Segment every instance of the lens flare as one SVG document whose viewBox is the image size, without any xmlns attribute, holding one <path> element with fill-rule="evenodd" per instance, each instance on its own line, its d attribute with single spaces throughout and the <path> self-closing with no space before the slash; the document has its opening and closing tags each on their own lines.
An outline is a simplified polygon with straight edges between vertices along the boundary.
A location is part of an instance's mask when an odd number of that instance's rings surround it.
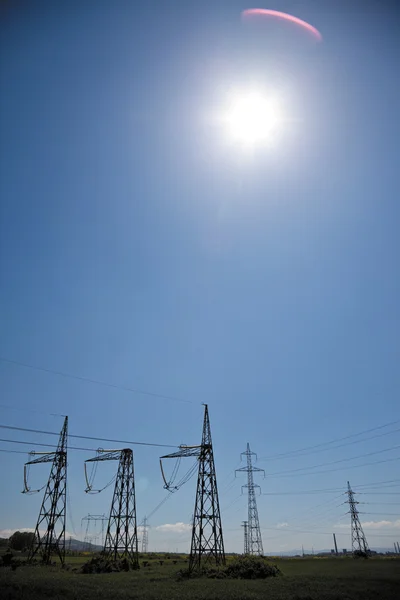
<svg viewBox="0 0 400 600">
<path fill-rule="evenodd" d="M 297 25 L 301 27 L 305 30 L 312 34 L 317 41 L 322 41 L 322 36 L 320 32 L 313 26 L 305 21 L 295 16 L 282 12 L 273 10 L 257 8 L 245 9 L 241 14 L 242 19 L 246 20 L 251 18 L 262 17 L 275 18 L 289 22 Z"/>
</svg>

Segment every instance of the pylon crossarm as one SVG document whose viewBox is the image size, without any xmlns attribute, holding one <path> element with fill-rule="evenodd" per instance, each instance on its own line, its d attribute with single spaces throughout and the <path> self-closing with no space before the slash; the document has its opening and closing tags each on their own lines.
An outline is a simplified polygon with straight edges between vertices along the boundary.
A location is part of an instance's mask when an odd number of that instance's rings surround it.
<svg viewBox="0 0 400 600">
<path fill-rule="evenodd" d="M 102 450 L 100 449 L 96 452 L 100 453 L 97 456 L 90 459 L 87 459 L 84 463 L 84 472 L 86 484 L 85 492 L 89 494 L 97 494 L 101 492 L 105 489 L 109 487 L 115 480 L 115 475 L 102 489 L 93 489 L 94 480 L 95 476 L 95 470 L 89 477 L 87 470 L 87 463 L 95 463 L 114 460 L 121 460 L 124 453 L 132 453 L 132 449 L 120 450 Z"/>
<path fill-rule="evenodd" d="M 235 474 L 237 472 L 247 472 L 249 471 L 249 467 L 247 466 L 245 467 L 239 468 L 235 470 Z M 265 478 L 265 470 L 263 469 L 252 466 L 251 470 L 254 472 L 263 472 Z"/>
<path fill-rule="evenodd" d="M 54 459 L 57 454 L 59 454 L 58 452 L 44 453 L 33 452 L 29 453 L 32 454 L 41 455 L 36 458 L 32 460 L 25 463 L 25 465 L 29 465 L 42 463 L 46 463 L 53 462 Z M 62 453 L 65 454 L 65 452 Z"/>
<path fill-rule="evenodd" d="M 202 445 L 196 445 L 194 446 L 180 446 L 179 451 L 160 457 L 160 459 L 174 458 L 191 457 L 196 457 L 200 455 L 202 449 Z"/>
<path fill-rule="evenodd" d="M 90 462 L 95 462 L 111 460 L 119 460 L 122 452 L 124 452 L 124 449 L 112 450 L 108 450 L 98 449 L 97 452 L 98 454 L 94 457 L 85 461 L 85 463 Z"/>
</svg>

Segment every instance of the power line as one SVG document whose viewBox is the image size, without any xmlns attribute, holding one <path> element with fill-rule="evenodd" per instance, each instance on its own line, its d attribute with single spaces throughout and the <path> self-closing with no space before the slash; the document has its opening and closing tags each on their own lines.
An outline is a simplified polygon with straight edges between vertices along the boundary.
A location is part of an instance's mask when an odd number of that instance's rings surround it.
<svg viewBox="0 0 400 600">
<path fill-rule="evenodd" d="M 359 468 L 365 466 L 369 466 L 388 462 L 392 462 L 400 459 L 400 457 L 391 458 L 379 461 L 375 461 L 366 463 L 363 463 L 359 465 L 355 465 L 333 469 L 330 469 L 321 471 L 317 471 L 306 473 L 281 474 L 279 475 L 268 475 L 268 477 L 276 477 L 281 478 L 303 476 L 308 476 L 318 474 L 323 474 L 333 472 L 341 471 L 345 468 L 346 469 L 350 469 Z"/>
<path fill-rule="evenodd" d="M 344 447 L 372 440 L 378 438 L 386 436 L 391 434 L 400 432 L 400 428 L 390 431 L 366 437 L 360 440 L 356 440 L 342 444 L 337 445 L 308 452 L 296 452 L 296 457 L 306 456 L 316 454 L 318 454 L 322 452 L 335 450 Z M 260 459 L 260 461 L 273 460 L 277 460 L 288 459 L 293 458 L 293 454 L 287 454 L 289 455 L 282 456 L 275 459 L 270 459 L 265 457 Z M 362 435 L 361 433 L 357 435 Z"/>
<path fill-rule="evenodd" d="M 332 493 L 336 492 L 343 491 L 343 488 L 339 487 L 334 488 L 325 488 L 321 489 L 301 490 L 294 491 L 276 492 L 265 492 L 260 495 L 296 495 L 309 494 L 328 493 Z M 392 480 L 387 480 L 356 485 L 355 488 L 367 488 L 371 486 L 382 486 L 386 484 L 394 483 L 400 481 L 400 479 L 394 479 Z M 396 492 L 385 492 L 390 494 L 393 493 L 398 493 Z M 359 493 L 365 493 L 364 491 Z"/>
<path fill-rule="evenodd" d="M 37 366 L 3 357 L 0 357 L 0 361 L 18 366 L 54 375 L 98 385 L 128 392 L 135 393 L 152 397 L 185 403 L 193 404 L 192 401 L 173 396 L 166 395 L 136 388 L 129 387 L 102 381 L 77 375 L 54 370 L 47 368 Z"/>
<path fill-rule="evenodd" d="M 149 520 L 161 507 L 171 496 L 173 493 L 174 492 L 170 491 L 149 514 L 147 517 L 147 520 Z"/>
<path fill-rule="evenodd" d="M 34 409 L 17 407 L 3 404 L 0 404 L 0 408 L 3 408 L 20 412 L 29 412 L 37 414 L 48 415 L 56 417 L 61 417 L 65 418 L 66 415 L 54 413 L 50 413 L 45 411 Z"/>
<path fill-rule="evenodd" d="M 387 480 L 378 482 L 374 482 L 366 484 L 360 484 L 356 486 L 357 488 L 381 485 L 400 482 L 400 479 L 393 479 L 391 480 Z"/>
<path fill-rule="evenodd" d="M 366 502 L 362 504 L 373 505 L 380 505 L 378 506 L 384 505 L 399 506 L 399 502 Z"/>
<path fill-rule="evenodd" d="M 264 492 L 260 495 L 265 496 L 292 495 L 296 496 L 301 495 L 311 495 L 323 493 L 327 493 L 329 494 L 334 493 L 338 491 L 342 488 L 336 488 L 334 489 L 317 490 L 313 490 L 305 491 L 307 490 L 298 491 L 290 492 L 292 491 L 284 492 Z"/>
<path fill-rule="evenodd" d="M 360 514 L 378 516 L 391 516 L 400 517 L 400 514 L 398 513 L 389 513 L 383 512 L 385 513 L 366 512 L 360 512 Z"/>
<path fill-rule="evenodd" d="M 258 460 L 271 460 L 276 459 L 280 457 L 289 456 L 294 454 L 297 455 L 301 452 L 318 448 L 355 437 L 368 433 L 375 431 L 400 423 L 400 419 L 377 427 L 376 427 L 346 436 L 339 438 L 334 439 L 330 441 L 298 449 L 261 458 Z"/>
<path fill-rule="evenodd" d="M 283 531 L 293 533 L 303 533 L 323 535 L 327 535 L 331 536 L 333 532 L 322 532 L 313 530 L 309 530 L 291 529 L 285 527 Z M 398 536 L 398 534 L 369 534 L 369 537 L 394 537 Z M 279 532 L 282 533 L 282 529 L 270 527 L 262 527 L 263 530 L 281 531 Z M 364 523 L 364 528 L 368 530 L 368 528 Z M 234 529 L 237 530 L 239 529 Z"/>
<path fill-rule="evenodd" d="M 362 454 L 354 457 L 346 458 L 338 460 L 311 466 L 288 470 L 278 472 L 267 475 L 272 477 L 276 475 L 279 475 L 287 473 L 294 473 L 307 470 L 321 467 L 328 466 L 362 458 L 373 455 L 386 452 L 400 448 L 400 444 L 389 448 Z"/>
<path fill-rule="evenodd" d="M 17 450 L 13 450 L 0 448 L 0 452 L 9 453 L 15 453 L 22 454 L 26 454 L 26 452 Z"/>
<path fill-rule="evenodd" d="M 373 495 L 400 495 L 400 492 L 368 492 L 368 496 Z M 359 493 L 363 493 L 365 492 L 361 492 Z"/>
<path fill-rule="evenodd" d="M 53 448 L 57 448 L 57 444 L 49 444 L 37 442 L 32 442 L 17 440 L 13 440 L 0 438 L 0 442 L 3 442 L 20 444 L 32 446 L 36 446 Z M 75 450 L 92 452 L 96 452 L 98 450 L 97 449 L 68 446 L 67 449 L 70 450 Z"/>
<path fill-rule="evenodd" d="M 176 448 L 178 445 L 170 445 L 155 443 L 142 442 L 121 440 L 112 439 L 96 437 L 79 435 L 69 435 L 70 438 L 91 440 L 108 442 L 124 444 L 137 445 L 157 447 L 161 447 Z M 40 434 L 50 435 L 54 435 L 58 436 L 59 434 L 55 432 L 25 428 L 6 425 L 0 424 L 0 428 L 5 429 L 17 431 L 21 431 Z"/>
</svg>

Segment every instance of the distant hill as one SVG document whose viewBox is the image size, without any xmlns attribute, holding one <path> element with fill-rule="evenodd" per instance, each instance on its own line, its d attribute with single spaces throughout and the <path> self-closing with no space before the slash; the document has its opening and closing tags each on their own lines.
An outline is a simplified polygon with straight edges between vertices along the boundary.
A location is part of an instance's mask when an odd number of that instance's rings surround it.
<svg viewBox="0 0 400 600">
<path fill-rule="evenodd" d="M 265 553 L 265 556 L 280 556 L 284 557 L 297 556 L 302 556 L 302 549 L 296 549 L 283 552 L 278 552 L 274 553 L 274 552 Z M 382 548 L 375 547 L 371 547 L 371 550 L 376 552 L 382 554 L 393 552 L 393 548 L 388 547 Z M 332 549 L 323 549 L 321 550 L 315 550 L 314 553 L 315 556 L 322 554 L 330 554 Z M 310 549 L 304 549 L 304 554 L 307 556 L 312 556 L 313 554 Z M 351 553 L 351 547 L 347 549 L 348 553 Z M 343 549 L 338 548 L 339 552 Z"/>
<path fill-rule="evenodd" d="M 78 540 L 72 538 L 72 540 L 66 539 L 66 549 L 69 550 L 83 552 L 81 551 L 100 552 L 103 548 L 103 546 L 94 544 L 89 545 L 85 542 Z M 0 538 L 0 547 L 7 547 L 9 543 L 9 538 Z"/>
<path fill-rule="evenodd" d="M 66 550 L 79 551 L 99 552 L 103 550 L 103 546 L 94 544 L 90 544 L 90 546 L 87 542 L 83 542 L 72 538 L 66 540 Z"/>
</svg>

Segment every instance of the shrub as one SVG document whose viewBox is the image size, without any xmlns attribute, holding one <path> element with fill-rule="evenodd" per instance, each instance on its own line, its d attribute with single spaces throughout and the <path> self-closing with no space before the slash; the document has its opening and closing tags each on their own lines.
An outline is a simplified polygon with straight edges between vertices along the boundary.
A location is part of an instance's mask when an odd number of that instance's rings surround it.
<svg viewBox="0 0 400 600">
<path fill-rule="evenodd" d="M 13 560 L 13 556 L 12 552 L 8 551 L 3 555 L 2 560 L 2 562 L 3 566 L 8 567 L 6 566 L 11 566 L 12 560 Z"/>
<path fill-rule="evenodd" d="M 282 574 L 277 566 L 269 564 L 264 557 L 254 556 L 239 556 L 231 561 L 224 569 L 227 577 L 237 579 L 263 579 L 269 577 L 275 577 Z"/>
<path fill-rule="evenodd" d="M 94 557 L 82 566 L 81 571 L 83 574 L 106 573 L 126 571 L 132 570 L 133 566 L 127 558 L 123 558 L 116 561 L 112 561 L 104 557 Z"/>
<path fill-rule="evenodd" d="M 236 557 L 225 566 L 220 568 L 214 567 L 205 567 L 199 572 L 190 573 L 188 569 L 181 570 L 177 573 L 178 579 L 185 579 L 193 577 L 204 577 L 216 579 L 222 579 L 226 578 L 233 579 L 263 579 L 283 575 L 277 566 L 269 564 L 264 557 L 243 555 Z"/>
</svg>

